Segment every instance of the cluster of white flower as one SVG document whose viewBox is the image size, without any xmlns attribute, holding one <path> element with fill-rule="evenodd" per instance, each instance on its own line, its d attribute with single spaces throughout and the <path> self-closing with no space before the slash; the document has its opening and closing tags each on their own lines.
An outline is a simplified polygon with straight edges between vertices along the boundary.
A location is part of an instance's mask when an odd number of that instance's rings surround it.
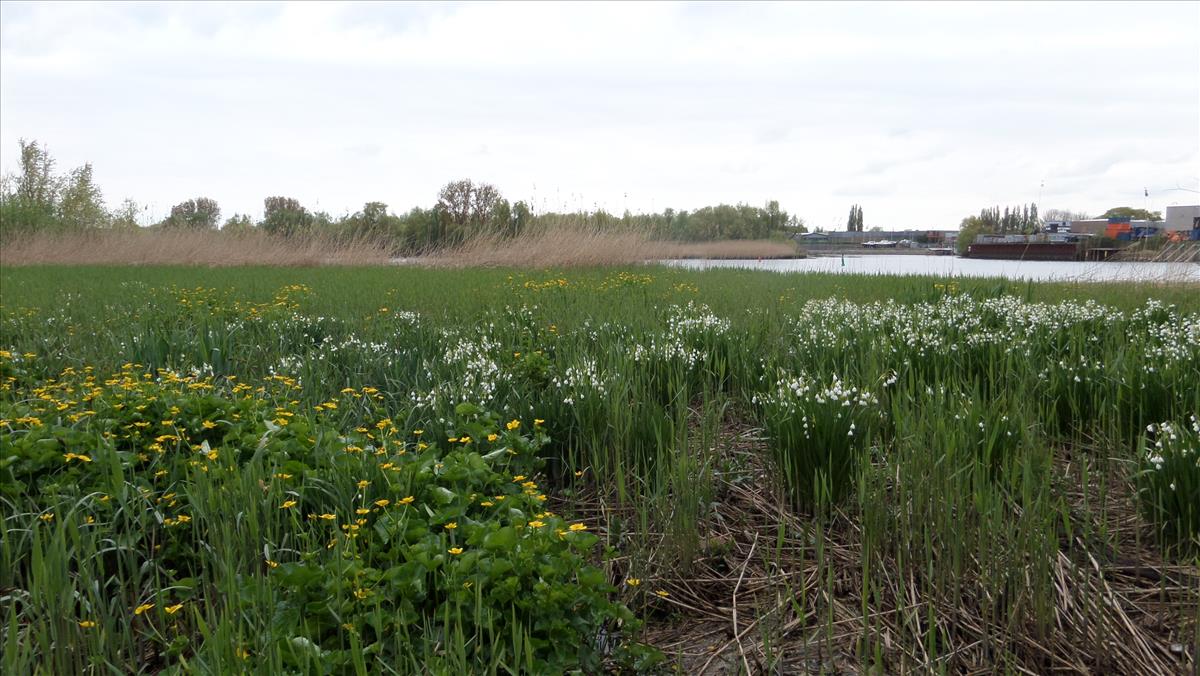
<svg viewBox="0 0 1200 676">
<path fill-rule="evenodd" d="M 803 374 L 791 376 L 780 372 L 773 387 L 763 394 L 752 396 L 752 403 L 767 405 L 788 414 L 802 414 L 807 427 L 808 417 L 803 414 L 815 405 L 824 405 L 829 404 L 840 408 L 877 406 L 879 402 L 877 396 L 866 389 L 844 383 L 836 373 L 828 384 L 822 384 Z M 841 414 L 837 412 L 836 417 L 840 418 Z"/>
<path fill-rule="evenodd" d="M 649 337 L 645 343 L 635 343 L 630 350 L 630 355 L 636 363 L 642 364 L 657 361 L 681 365 L 690 370 L 707 361 L 709 357 L 708 349 L 716 339 L 723 337 L 729 332 L 731 325 L 729 320 L 715 315 L 708 306 L 690 302 L 684 306 L 674 305 L 665 309 L 666 328 L 664 332 Z"/>
<path fill-rule="evenodd" d="M 1194 368 L 1200 361 L 1200 315 L 1181 316 L 1175 309 L 1152 301 L 1130 315 L 1095 302 L 1028 303 L 1011 296 L 981 300 L 953 294 L 931 303 L 906 304 L 894 301 L 860 304 L 838 299 L 810 300 L 790 323 L 789 331 L 797 340 L 788 349 L 792 356 L 816 349 L 840 352 L 856 347 L 893 356 L 898 366 L 938 356 L 970 353 L 985 357 L 1001 354 L 1050 363 L 1040 372 L 1044 379 L 1061 356 L 1106 341 L 1143 354 L 1147 374 L 1174 367 Z M 1059 368 L 1076 368 L 1080 372 L 1068 374 L 1082 382 L 1107 368 L 1097 362 L 1074 364 L 1066 359 Z"/>
<path fill-rule="evenodd" d="M 1174 471 L 1188 470 L 1187 458 L 1193 458 L 1191 465 L 1192 470 L 1200 471 L 1200 420 L 1194 413 L 1189 420 L 1189 424 L 1177 426 L 1171 422 L 1154 423 L 1147 425 L 1148 439 L 1153 442 L 1146 446 L 1146 461 L 1156 472 L 1162 472 L 1168 458 L 1176 458 L 1183 461 L 1174 467 Z M 1168 488 L 1176 491 L 1176 483 L 1172 480 Z"/>
<path fill-rule="evenodd" d="M 501 369 L 496 357 L 500 349 L 500 344 L 487 336 L 478 336 L 473 339 L 457 336 L 454 330 L 443 331 L 443 340 L 452 341 L 440 360 L 425 362 L 425 376 L 434 385 L 426 392 L 413 392 L 412 397 L 414 402 L 432 408 L 447 404 L 452 406 L 465 401 L 475 402 L 485 406 L 490 405 L 498 387 L 498 378 L 502 377 Z"/>
<path fill-rule="evenodd" d="M 595 360 L 585 358 L 581 363 L 568 367 L 561 376 L 556 376 L 552 379 L 552 383 L 560 392 L 563 396 L 563 403 L 573 405 L 578 401 L 593 397 L 602 397 L 608 392 L 608 384 L 606 379 L 602 377 L 597 368 Z"/>
</svg>

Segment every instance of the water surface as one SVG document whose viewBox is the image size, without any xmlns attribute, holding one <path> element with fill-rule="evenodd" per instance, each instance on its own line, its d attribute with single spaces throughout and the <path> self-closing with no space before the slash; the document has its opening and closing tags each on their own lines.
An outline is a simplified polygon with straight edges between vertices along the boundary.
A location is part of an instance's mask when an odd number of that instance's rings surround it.
<svg viewBox="0 0 1200 676">
<path fill-rule="evenodd" d="M 985 277 L 1045 281 L 1200 281 L 1200 263 L 1032 261 L 969 259 L 952 256 L 908 255 L 907 254 L 835 256 L 776 260 L 688 260 L 664 261 L 665 264 L 695 269 L 728 267 L 767 270 L 781 272 L 814 272 L 892 275 L 923 275 Z"/>
</svg>

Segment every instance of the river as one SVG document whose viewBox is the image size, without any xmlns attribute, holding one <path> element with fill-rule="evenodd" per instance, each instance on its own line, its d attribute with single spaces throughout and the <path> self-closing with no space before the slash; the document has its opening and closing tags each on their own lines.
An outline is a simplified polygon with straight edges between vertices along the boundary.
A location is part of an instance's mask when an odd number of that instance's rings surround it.
<svg viewBox="0 0 1200 676">
<path fill-rule="evenodd" d="M 931 275 L 953 277 L 990 277 L 1042 281 L 1079 281 L 1098 282 L 1109 281 L 1200 282 L 1200 263 L 1033 261 L 970 259 L 951 256 L 913 255 L 866 255 L 857 255 L 768 260 L 684 260 L 664 261 L 665 264 L 695 269 L 727 267 L 766 270 L 780 272 L 813 272 L 888 275 Z"/>
</svg>

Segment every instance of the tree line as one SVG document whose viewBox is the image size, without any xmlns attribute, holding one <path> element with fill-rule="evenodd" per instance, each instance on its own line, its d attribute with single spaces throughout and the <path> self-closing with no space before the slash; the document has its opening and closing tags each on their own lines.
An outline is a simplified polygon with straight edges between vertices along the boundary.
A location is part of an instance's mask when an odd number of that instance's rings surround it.
<svg viewBox="0 0 1200 676">
<path fill-rule="evenodd" d="M 1061 209 L 1052 209 L 1046 212 L 1045 220 L 1039 218 L 1037 204 L 1032 203 L 1009 207 L 1005 207 L 1002 213 L 1000 207 L 985 208 L 977 215 L 968 216 L 961 221 L 958 242 L 959 251 L 963 251 L 981 235 L 1034 234 L 1042 232 L 1047 221 L 1073 221 L 1090 219 L 1087 213 Z M 1158 222 L 1163 220 L 1161 212 L 1124 206 L 1110 208 L 1098 217 L 1102 219 L 1123 218 L 1133 220 L 1145 220 Z"/>
<path fill-rule="evenodd" d="M 337 238 L 368 238 L 382 242 L 398 254 L 414 253 L 460 242 L 477 232 L 513 237 L 533 226 L 567 223 L 609 230 L 640 230 L 662 239 L 693 241 L 728 239 L 755 239 L 806 231 L 803 220 L 783 210 L 776 200 L 762 206 L 718 204 L 690 211 L 669 209 L 656 213 L 615 215 L 602 210 L 561 213 L 555 212 L 535 213 L 526 201 L 509 202 L 495 186 L 466 179 L 452 181 L 442 187 L 431 207 L 416 207 L 397 215 L 382 201 L 369 201 L 359 210 L 339 217 L 306 208 L 298 199 L 285 196 L 266 196 L 260 221 L 236 212 L 223 221 L 218 201 L 202 195 L 174 205 L 164 219 L 149 224 L 143 223 L 146 210 L 128 198 L 115 209 L 107 208 L 90 164 L 58 175 L 54 161 L 43 144 L 21 139 L 18 172 L 4 176 L 0 185 L 0 237 L 23 232 L 72 232 L 99 229 L 141 229 L 219 231 L 233 234 L 257 231 L 280 237 L 323 236 Z"/>
</svg>

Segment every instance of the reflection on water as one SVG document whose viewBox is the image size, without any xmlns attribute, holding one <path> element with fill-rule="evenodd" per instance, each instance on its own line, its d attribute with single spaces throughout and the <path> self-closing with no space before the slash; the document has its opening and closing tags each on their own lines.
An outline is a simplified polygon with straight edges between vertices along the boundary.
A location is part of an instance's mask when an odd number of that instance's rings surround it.
<svg viewBox="0 0 1200 676">
<path fill-rule="evenodd" d="M 1011 279 L 1071 281 L 1200 281 L 1200 263 L 1186 263 L 1033 261 L 965 259 L 951 256 L 899 255 L 864 255 L 777 260 L 694 260 L 664 261 L 665 264 L 695 269 L 729 267 L 789 272 L 818 272 L 864 274 L 999 277 Z"/>
</svg>

